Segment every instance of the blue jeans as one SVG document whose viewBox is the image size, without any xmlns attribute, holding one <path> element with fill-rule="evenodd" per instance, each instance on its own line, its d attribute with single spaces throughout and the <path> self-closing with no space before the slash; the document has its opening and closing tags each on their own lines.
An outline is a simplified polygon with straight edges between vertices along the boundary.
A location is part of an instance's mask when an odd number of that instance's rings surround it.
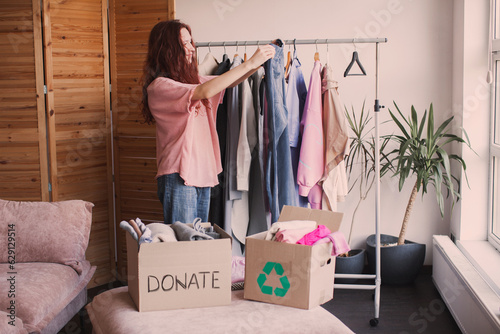
<svg viewBox="0 0 500 334">
<path fill-rule="evenodd" d="M 285 205 L 297 206 L 296 195 L 289 142 L 288 125 L 288 111 L 285 99 L 285 87 L 283 53 L 283 47 L 272 44 L 276 51 L 274 58 L 267 61 L 264 65 L 266 80 L 266 94 L 268 110 L 267 112 L 268 120 L 268 134 L 269 140 L 268 155 L 266 169 L 266 189 L 269 200 L 271 215 L 271 223 L 277 222 L 281 209 Z"/>
<path fill-rule="evenodd" d="M 195 218 L 199 217 L 204 222 L 208 221 L 208 217 L 210 200 L 210 187 L 200 187 L 188 186 L 184 184 L 184 180 L 177 173 L 160 176 L 157 180 L 158 189 L 157 192 L 159 199 L 163 206 L 164 223 L 169 224 L 179 221 L 183 223 L 192 223 Z"/>
</svg>

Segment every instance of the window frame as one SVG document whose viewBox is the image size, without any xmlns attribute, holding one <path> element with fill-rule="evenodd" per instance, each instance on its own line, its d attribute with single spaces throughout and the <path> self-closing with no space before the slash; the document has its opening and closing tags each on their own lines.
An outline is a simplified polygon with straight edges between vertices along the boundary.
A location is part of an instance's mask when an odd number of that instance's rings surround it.
<svg viewBox="0 0 500 334">
<path fill-rule="evenodd" d="M 492 74 L 493 78 L 491 93 L 490 121 L 491 127 L 490 131 L 489 150 L 489 206 L 487 240 L 498 250 L 500 250 L 500 11 L 499 0 L 494 0 L 491 16 L 491 45 L 491 52 L 487 55 L 490 57 Z M 494 226 L 496 226 L 497 235 L 495 233 Z"/>
</svg>

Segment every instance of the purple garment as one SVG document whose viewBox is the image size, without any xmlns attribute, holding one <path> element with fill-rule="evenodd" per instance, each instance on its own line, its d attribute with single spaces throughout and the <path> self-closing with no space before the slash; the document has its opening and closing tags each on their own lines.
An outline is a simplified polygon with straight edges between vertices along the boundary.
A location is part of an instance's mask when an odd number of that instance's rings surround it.
<svg viewBox="0 0 500 334">
<path fill-rule="evenodd" d="M 307 89 L 301 68 L 301 64 L 296 55 L 296 51 L 294 51 L 294 56 L 290 66 L 290 72 L 288 78 L 288 84 L 286 94 L 286 103 L 288 110 L 288 123 L 291 158 L 297 202 L 300 207 L 308 207 L 308 199 L 299 195 L 299 187 L 297 183 L 297 170 L 299 161 L 301 137 L 300 128 L 300 124 L 302 117 L 307 94 Z"/>
</svg>

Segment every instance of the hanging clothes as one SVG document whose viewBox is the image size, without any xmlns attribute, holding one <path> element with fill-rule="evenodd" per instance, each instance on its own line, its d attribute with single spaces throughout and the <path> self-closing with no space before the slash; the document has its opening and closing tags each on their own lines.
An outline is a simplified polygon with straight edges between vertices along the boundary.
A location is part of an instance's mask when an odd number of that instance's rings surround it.
<svg viewBox="0 0 500 334">
<path fill-rule="evenodd" d="M 255 111 L 251 85 L 251 77 L 239 84 L 239 101 L 238 101 L 240 121 L 239 137 L 237 145 L 236 160 L 236 189 L 241 192 L 241 199 L 233 201 L 232 220 L 232 230 L 234 235 L 241 244 L 245 244 L 249 223 L 250 216 L 249 201 L 250 175 L 250 170 L 252 159 L 252 153 L 255 149 L 257 145 L 257 127 Z"/>
<path fill-rule="evenodd" d="M 251 235 L 268 230 L 270 223 L 270 215 L 266 201 L 265 182 L 264 178 L 265 172 L 263 159 L 264 141 L 264 136 L 263 91 L 263 86 L 264 68 L 260 67 L 251 77 L 250 76 L 256 124 L 257 142 L 256 146 L 252 152 L 250 171 L 249 206 L 250 204 L 250 217 L 247 235 Z"/>
<path fill-rule="evenodd" d="M 242 192 L 238 191 L 236 179 L 237 175 L 236 167 L 237 155 L 237 149 L 240 127 L 239 92 L 241 84 L 227 90 L 228 98 L 226 133 L 227 140 L 226 145 L 225 178 L 225 205 L 224 228 L 227 233 L 234 235 L 232 225 L 233 217 L 237 217 L 240 213 L 244 216 L 248 215 L 247 208 L 239 203 L 234 206 L 236 201 L 242 200 Z M 233 238 L 233 255 L 242 255 L 241 244 L 237 238 Z M 234 56 L 231 69 L 242 63 L 242 58 L 238 56 Z"/>
<path fill-rule="evenodd" d="M 295 193 L 297 204 L 302 207 L 307 207 L 308 203 L 308 198 L 299 195 L 299 186 L 297 182 L 297 171 L 299 160 L 301 139 L 300 128 L 300 124 L 302 117 L 305 103 L 307 96 L 307 89 L 301 68 L 301 64 L 294 50 L 293 58 L 289 67 L 288 84 L 286 94 L 286 105 L 288 109 L 288 121 L 289 141 L 291 156 L 291 160 L 294 179 Z"/>
<path fill-rule="evenodd" d="M 240 191 L 248 191 L 250 185 L 249 180 L 250 168 L 252 157 L 252 153 L 257 146 L 258 138 L 258 133 L 256 116 L 251 84 L 251 78 L 250 78 L 243 81 L 240 85 L 240 99 L 239 103 L 240 109 L 240 129 L 237 150 L 237 161 L 236 172 L 237 189 Z"/>
<path fill-rule="evenodd" d="M 212 75 L 215 73 L 219 66 L 219 64 L 215 57 L 210 52 L 205 55 L 205 56 L 203 61 L 198 65 L 198 69 L 199 75 Z"/>
<path fill-rule="evenodd" d="M 323 191 L 323 208 L 336 211 L 338 201 L 343 201 L 348 192 L 348 186 L 344 158 L 348 153 L 349 149 L 348 136 L 348 126 L 338 91 L 338 82 L 333 79 L 333 71 L 330 65 L 326 64 L 321 72 L 322 82 L 323 114 L 323 125 L 325 140 L 325 169 L 322 183 Z"/>
<path fill-rule="evenodd" d="M 321 64 L 319 60 L 316 60 L 311 75 L 310 82 L 301 123 L 302 142 L 300 150 L 299 163 L 297 173 L 297 181 L 299 185 L 299 195 L 309 198 L 308 199 L 312 209 L 321 209 L 322 195 L 322 188 L 318 183 L 322 178 L 324 170 L 324 150 L 322 104 L 321 79 Z"/>
<path fill-rule="evenodd" d="M 227 128 L 226 164 L 226 186 L 228 195 L 227 200 L 241 199 L 241 194 L 237 187 L 237 173 L 236 169 L 238 141 L 239 141 L 240 119 L 239 97 L 241 84 L 228 90 Z M 231 68 L 232 69 L 241 64 L 243 60 L 240 56 L 234 56 Z"/>
<path fill-rule="evenodd" d="M 285 84 L 282 41 L 278 40 L 277 43 L 281 45 L 272 44 L 276 50 L 274 58 L 267 60 L 264 65 L 266 80 L 266 87 L 267 114 L 269 145 L 267 153 L 266 178 L 266 189 L 270 206 L 271 218 L 272 222 L 277 221 L 282 207 L 286 205 L 296 206 L 294 179 L 291 164 L 291 158 L 289 145 L 288 124 L 288 112 L 285 99 Z"/>
<path fill-rule="evenodd" d="M 225 93 L 222 104 L 219 104 L 217 112 L 216 125 L 221 155 L 221 163 L 224 167 L 222 172 L 218 174 L 218 179 L 219 183 L 215 186 L 211 188 L 211 195 L 209 214 L 209 221 L 221 227 L 224 227 L 225 219 L 225 198 L 224 194 L 225 188 L 225 169 L 227 138 L 227 116 L 228 94 Z M 231 66 L 231 62 L 227 54 L 224 54 L 222 62 L 220 62 L 215 72 L 216 76 L 222 74 L 228 71 Z"/>
<path fill-rule="evenodd" d="M 338 90 L 338 82 L 333 79 L 333 71 L 331 66 L 328 64 L 324 66 L 321 74 L 322 82 L 323 114 L 323 119 L 325 142 L 325 170 L 326 174 L 337 166 L 344 158 L 348 153 L 349 149 L 348 136 L 348 125 Z"/>
</svg>

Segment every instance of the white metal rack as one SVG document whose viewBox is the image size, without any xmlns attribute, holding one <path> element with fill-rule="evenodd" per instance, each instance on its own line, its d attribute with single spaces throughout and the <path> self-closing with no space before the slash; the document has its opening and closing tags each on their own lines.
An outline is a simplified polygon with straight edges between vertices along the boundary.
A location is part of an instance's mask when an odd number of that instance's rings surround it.
<svg viewBox="0 0 500 334">
<path fill-rule="evenodd" d="M 387 38 L 353 38 L 349 39 L 305 39 L 281 40 L 286 44 L 293 45 L 308 44 L 349 44 L 368 43 L 375 44 L 375 96 L 374 111 L 375 145 L 375 226 L 376 249 L 375 252 L 376 270 L 375 274 L 335 274 L 335 278 L 342 278 L 374 280 L 374 284 L 334 284 L 334 288 L 343 289 L 374 290 L 374 318 L 370 320 L 371 326 L 376 326 L 379 321 L 380 299 L 381 274 L 380 265 L 380 156 L 379 113 L 381 106 L 378 99 L 379 89 L 379 43 L 387 43 Z M 234 41 L 212 42 L 197 42 L 195 47 L 207 47 L 248 46 L 265 45 L 273 42 L 270 40 L 255 40 L 251 41 Z"/>
</svg>

